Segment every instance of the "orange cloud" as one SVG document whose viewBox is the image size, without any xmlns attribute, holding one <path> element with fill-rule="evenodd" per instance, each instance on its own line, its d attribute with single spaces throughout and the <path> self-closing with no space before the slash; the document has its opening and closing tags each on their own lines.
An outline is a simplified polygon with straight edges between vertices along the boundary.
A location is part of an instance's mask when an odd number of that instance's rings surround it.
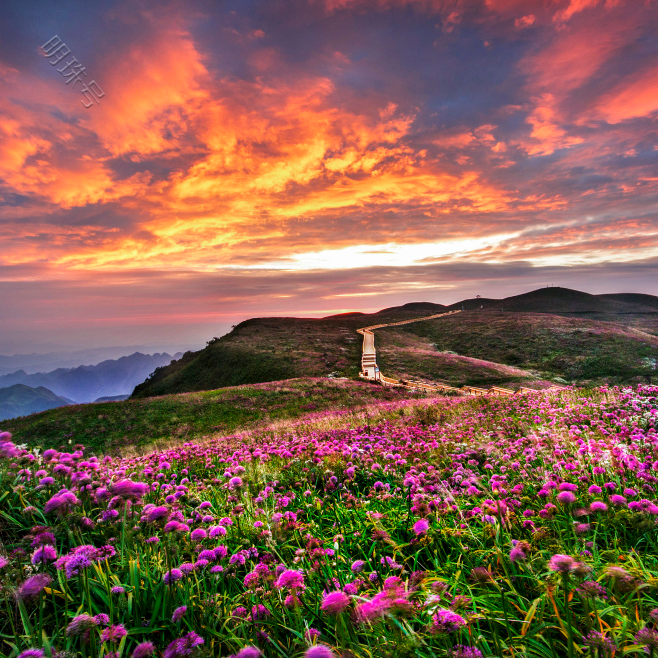
<svg viewBox="0 0 658 658">
<path fill-rule="evenodd" d="M 46 199 L 64 209 L 101 201 L 107 202 L 127 196 L 136 196 L 149 184 L 149 173 L 136 174 L 125 179 L 119 179 L 94 149 L 88 154 L 80 146 L 92 136 L 75 121 L 67 121 L 52 109 L 63 107 L 73 107 L 75 113 L 84 113 L 83 105 L 78 109 L 75 104 L 79 99 L 64 85 L 47 84 L 32 76 L 5 69 L 0 79 L 1 98 L 0 103 L 0 178 L 17 193 Z M 20 84 L 21 96 L 32 103 L 14 103 L 8 91 Z"/>
<path fill-rule="evenodd" d="M 568 21 L 575 15 L 588 9 L 592 9 L 602 4 L 608 9 L 622 5 L 625 0 L 607 0 L 603 3 L 599 0 L 570 0 L 568 5 L 554 14 L 553 19 L 554 23 L 562 24 Z"/>
<path fill-rule="evenodd" d="M 521 69 L 528 77 L 528 86 L 536 92 L 548 92 L 561 99 L 570 92 L 580 87 L 596 74 L 616 53 L 634 39 L 637 33 L 637 24 L 629 19 L 626 23 L 604 26 L 593 24 L 558 33 L 546 46 L 537 53 L 529 56 L 520 62 Z"/>
<path fill-rule="evenodd" d="M 170 151 L 180 152 L 185 150 L 183 139 L 202 103 L 207 101 L 208 73 L 189 33 L 173 22 L 163 21 L 156 32 L 135 42 L 106 64 L 102 73 L 103 87 L 106 94 L 97 107 L 85 114 L 84 124 L 98 136 L 106 150 L 113 155 L 134 154 L 138 157 Z"/>
<path fill-rule="evenodd" d="M 535 15 L 529 14 L 516 19 L 515 20 L 514 24 L 517 29 L 524 29 L 530 27 L 534 24 L 536 19 Z"/>
<path fill-rule="evenodd" d="M 643 71 L 633 79 L 625 81 L 603 96 L 598 102 L 594 110 L 594 115 L 612 124 L 619 123 L 626 120 L 642 117 L 647 117 L 658 111 L 658 65 L 654 65 L 647 70 Z"/>
<path fill-rule="evenodd" d="M 569 136 L 566 130 L 558 125 L 554 97 L 548 93 L 535 100 L 536 106 L 526 120 L 532 126 L 531 141 L 524 141 L 519 143 L 531 156 L 542 155 L 549 155 L 558 149 L 567 148 L 583 142 L 582 138 Z"/>
</svg>

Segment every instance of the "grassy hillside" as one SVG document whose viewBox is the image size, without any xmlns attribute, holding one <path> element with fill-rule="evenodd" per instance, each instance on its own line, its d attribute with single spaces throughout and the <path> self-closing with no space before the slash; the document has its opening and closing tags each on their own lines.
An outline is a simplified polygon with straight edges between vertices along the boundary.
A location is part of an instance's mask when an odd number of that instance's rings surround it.
<svg viewBox="0 0 658 658">
<path fill-rule="evenodd" d="M 520 385 L 527 385 L 530 381 L 536 387 L 537 374 L 520 368 L 484 359 L 439 351 L 427 337 L 415 334 L 405 328 L 410 328 L 415 325 L 405 325 L 405 327 L 376 330 L 377 363 L 386 375 L 399 379 L 420 379 L 430 381 L 437 381 L 455 386 L 469 385 L 473 386 L 488 385 L 496 385 L 516 388 Z"/>
<path fill-rule="evenodd" d="M 559 377 L 580 382 L 624 382 L 655 374 L 658 357 L 658 338 L 620 324 L 587 319 L 535 313 L 515 313 L 484 310 L 466 312 L 440 319 L 412 324 L 401 327 L 378 330 L 377 335 L 381 344 L 386 345 L 386 334 L 405 334 L 420 338 L 435 346 L 438 351 L 451 351 L 464 356 L 488 360 L 536 372 L 541 377 Z M 382 350 L 382 370 L 388 358 Z M 412 362 L 408 368 L 419 370 L 420 366 L 414 366 Z"/>
<path fill-rule="evenodd" d="M 464 313 L 452 317 L 376 331 L 377 360 L 384 374 L 399 378 L 410 377 L 456 385 L 517 385 L 535 379 L 555 378 L 580 382 L 632 382 L 655 372 L 654 360 L 658 358 L 658 298 L 646 294 L 593 295 L 561 288 L 546 288 L 502 300 L 472 299 L 447 307 L 422 301 L 382 310 L 374 314 L 353 313 L 320 319 L 286 318 L 254 318 L 240 324 L 229 334 L 210 342 L 206 348 L 156 371 L 154 375 L 134 390 L 135 398 L 290 378 L 325 376 L 332 372 L 355 379 L 360 369 L 361 337 L 355 333 L 357 328 L 429 315 L 450 309 L 465 308 Z"/>
<path fill-rule="evenodd" d="M 263 426 L 273 421 L 300 418 L 306 415 L 328 410 L 355 409 L 377 400 L 398 400 L 410 397 L 407 391 L 385 388 L 368 383 L 343 380 L 329 380 L 306 379 L 247 386 L 232 387 L 212 391 L 164 396 L 154 398 L 71 406 L 55 409 L 23 418 L 8 420 L 1 424 L 0 430 L 12 432 L 15 442 L 44 447 L 66 448 L 70 439 L 74 443 L 83 443 L 98 453 L 116 452 L 120 448 L 141 446 L 158 440 L 187 439 L 215 433 L 226 433 Z"/>
<path fill-rule="evenodd" d="M 342 376 L 357 377 L 360 369 L 361 339 L 355 330 L 365 324 L 381 321 L 381 317 L 390 317 L 391 321 L 401 317 L 419 317 L 427 313 L 402 311 L 396 314 L 380 316 L 351 314 L 320 319 L 280 318 L 255 318 L 241 323 L 229 334 L 210 342 L 203 351 L 187 354 L 178 362 L 156 370 L 153 376 L 134 390 L 133 397 L 139 398 L 170 393 L 211 389 L 233 385 L 272 381 L 289 378 L 326 376 L 334 371 Z"/>
</svg>

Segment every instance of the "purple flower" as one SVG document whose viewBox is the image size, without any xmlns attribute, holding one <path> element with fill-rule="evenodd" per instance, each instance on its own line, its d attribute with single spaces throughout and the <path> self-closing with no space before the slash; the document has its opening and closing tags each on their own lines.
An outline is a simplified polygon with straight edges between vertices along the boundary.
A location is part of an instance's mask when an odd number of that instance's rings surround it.
<svg viewBox="0 0 658 658">
<path fill-rule="evenodd" d="M 582 638 L 582 643 L 586 646 L 593 648 L 599 649 L 599 656 L 610 656 L 617 647 L 610 638 L 606 637 L 599 632 L 592 629 L 587 635 Z"/>
<path fill-rule="evenodd" d="M 154 654 L 155 650 L 155 645 L 151 642 L 147 641 L 139 644 L 134 650 L 130 658 L 148 658 Z"/>
<path fill-rule="evenodd" d="M 430 629 L 432 633 L 450 633 L 458 630 L 462 627 L 466 625 L 465 619 L 456 613 L 450 610 L 442 608 L 437 611 L 432 618 L 432 625 Z"/>
<path fill-rule="evenodd" d="M 164 652 L 164 658 L 182 658 L 193 655 L 198 647 L 203 644 L 204 644 L 205 640 L 193 631 L 192 631 L 184 636 L 175 640 L 168 645 Z"/>
<path fill-rule="evenodd" d="M 80 573 L 84 569 L 92 565 L 93 563 L 89 557 L 83 553 L 72 555 L 65 561 L 65 572 L 67 580 L 69 580 Z"/>
<path fill-rule="evenodd" d="M 57 494 L 47 501 L 43 513 L 48 514 L 52 512 L 57 512 L 58 514 L 62 514 L 68 511 L 71 506 L 78 504 L 80 502 L 74 494 L 68 491 L 64 491 L 64 492 Z"/>
<path fill-rule="evenodd" d="M 56 549 L 52 546 L 47 544 L 36 549 L 33 554 L 31 561 L 33 565 L 41 564 L 45 564 L 53 561 L 57 558 L 57 553 Z"/>
<path fill-rule="evenodd" d="M 149 508 L 145 513 L 146 519 L 148 523 L 154 523 L 167 517 L 169 512 L 167 507 L 161 506 L 156 507 Z"/>
<path fill-rule="evenodd" d="M 318 644 L 307 649 L 304 655 L 304 658 L 335 658 L 334 652 L 327 646 L 322 644 Z"/>
<path fill-rule="evenodd" d="M 304 589 L 304 577 L 302 573 L 294 570 L 285 570 L 278 578 L 275 583 L 275 587 L 279 589 L 286 587 L 292 589 Z"/>
<path fill-rule="evenodd" d="M 191 532 L 190 539 L 193 541 L 199 541 L 207 538 L 207 532 L 205 529 L 201 528 L 197 528 Z"/>
<path fill-rule="evenodd" d="M 110 624 L 110 618 L 107 614 L 103 613 L 100 613 L 96 615 L 95 614 L 94 618 L 97 624 L 100 625 L 109 626 Z"/>
<path fill-rule="evenodd" d="M 561 554 L 556 554 L 551 557 L 548 566 L 549 570 L 565 574 L 572 572 L 578 563 L 574 559 L 567 555 Z"/>
<path fill-rule="evenodd" d="M 189 526 L 176 520 L 172 520 L 167 523 L 164 527 L 164 533 L 175 532 L 187 532 L 190 530 Z"/>
<path fill-rule="evenodd" d="M 477 648 L 464 645 L 455 645 L 448 654 L 449 658 L 483 658 L 482 652 Z"/>
<path fill-rule="evenodd" d="M 127 631 L 123 625 L 119 624 L 110 626 L 102 631 L 101 636 L 101 642 L 110 642 L 114 643 L 118 642 L 127 635 Z"/>
<path fill-rule="evenodd" d="M 569 491 L 561 491 L 557 496 L 558 503 L 567 504 L 571 504 L 575 503 L 577 499 L 573 492 Z"/>
<path fill-rule="evenodd" d="M 22 600 L 37 596 L 52 582 L 52 578 L 48 575 L 43 573 L 39 573 L 32 576 L 25 581 L 23 583 L 16 592 L 16 597 Z"/>
<path fill-rule="evenodd" d="M 174 568 L 169 572 L 164 574 L 163 579 L 166 584 L 170 584 L 180 580 L 183 578 L 183 572 L 179 569 Z"/>
<path fill-rule="evenodd" d="M 125 593 L 125 588 L 121 586 L 113 586 L 110 590 L 112 594 L 121 594 Z"/>
<path fill-rule="evenodd" d="M 635 642 L 638 644 L 643 645 L 652 650 L 658 649 L 658 631 L 645 627 L 638 632 L 634 637 Z"/>
<path fill-rule="evenodd" d="M 362 571 L 365 566 L 365 561 L 361 560 L 357 560 L 352 563 L 351 568 L 351 569 L 354 573 L 358 573 Z"/>
<path fill-rule="evenodd" d="M 259 658 L 263 655 L 261 651 L 255 647 L 252 646 L 248 646 L 243 648 L 236 654 L 231 658 Z"/>
<path fill-rule="evenodd" d="M 249 572 L 244 578 L 244 586 L 248 589 L 253 588 L 258 586 L 260 579 L 260 575 L 256 572 Z"/>
<path fill-rule="evenodd" d="M 56 545 L 55 537 L 52 533 L 48 531 L 44 531 L 39 533 L 33 540 L 31 544 L 32 547 L 36 547 L 46 545 Z"/>
<path fill-rule="evenodd" d="M 43 649 L 29 649 L 24 651 L 19 654 L 17 658 L 44 658 L 45 655 Z"/>
<path fill-rule="evenodd" d="M 427 519 L 419 519 L 413 526 L 413 532 L 418 536 L 425 534 L 428 530 L 430 525 Z"/>
<path fill-rule="evenodd" d="M 607 504 L 601 501 L 593 501 L 590 506 L 590 510 L 593 512 L 603 512 L 607 511 L 608 507 Z"/>
<path fill-rule="evenodd" d="M 266 618 L 272 615 L 270 611 L 265 605 L 259 604 L 253 606 L 251 612 L 251 621 L 258 621 Z"/>
<path fill-rule="evenodd" d="M 172 616 L 172 622 L 177 622 L 181 620 L 186 613 L 187 612 L 187 608 L 186 606 L 182 606 L 175 609 Z"/>
<path fill-rule="evenodd" d="M 579 585 L 575 590 L 582 596 L 588 598 L 595 599 L 597 598 L 606 599 L 606 589 L 596 581 L 586 580 Z"/>
<path fill-rule="evenodd" d="M 333 591 L 324 595 L 320 610 L 329 615 L 334 615 L 338 614 L 348 606 L 350 602 L 349 598 L 343 591 Z"/>
<path fill-rule="evenodd" d="M 511 562 L 524 561 L 527 557 L 525 552 L 519 547 L 514 547 L 510 552 L 509 557 Z"/>
<path fill-rule="evenodd" d="M 86 614 L 75 616 L 73 619 L 68 625 L 66 631 L 66 635 L 70 637 L 75 637 L 83 634 L 92 627 L 97 626 L 97 622 L 95 618 Z"/>
<path fill-rule="evenodd" d="M 111 485 L 110 490 L 113 496 L 118 496 L 125 499 L 137 499 L 142 497 L 151 490 L 148 484 L 141 482 L 134 482 L 130 480 L 122 480 Z"/>
</svg>

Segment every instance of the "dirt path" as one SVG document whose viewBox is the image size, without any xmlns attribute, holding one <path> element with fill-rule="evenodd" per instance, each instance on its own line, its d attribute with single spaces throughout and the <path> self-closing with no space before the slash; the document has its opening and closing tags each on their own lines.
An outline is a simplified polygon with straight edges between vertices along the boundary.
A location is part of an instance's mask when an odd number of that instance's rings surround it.
<svg viewBox="0 0 658 658">
<path fill-rule="evenodd" d="M 398 380 L 383 375 L 376 363 L 376 350 L 373 330 L 382 328 L 402 325 L 439 318 L 461 312 L 459 309 L 427 316 L 391 323 L 374 325 L 358 329 L 357 330 L 363 337 L 361 377 L 369 380 L 378 381 L 386 386 L 394 386 L 417 390 L 424 390 L 432 392 L 443 393 L 449 392 L 460 395 L 477 396 L 502 395 L 510 396 L 517 393 L 538 392 L 533 389 L 522 387 L 516 391 L 500 387 L 494 386 L 487 389 L 469 386 L 458 388 L 440 384 L 431 385 L 423 382 L 412 380 Z M 559 390 L 563 387 L 555 386 L 546 390 Z"/>
</svg>

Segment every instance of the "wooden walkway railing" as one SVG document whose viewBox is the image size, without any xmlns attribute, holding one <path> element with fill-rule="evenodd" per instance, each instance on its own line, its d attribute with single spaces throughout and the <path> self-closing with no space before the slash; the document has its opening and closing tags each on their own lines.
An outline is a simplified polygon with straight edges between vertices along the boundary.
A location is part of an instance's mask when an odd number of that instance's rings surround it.
<svg viewBox="0 0 658 658">
<path fill-rule="evenodd" d="M 508 396 L 529 393 L 536 393 L 541 391 L 525 387 L 521 387 L 516 391 L 502 387 L 494 386 L 486 389 L 472 386 L 464 386 L 457 388 L 442 384 L 434 384 L 413 380 L 399 380 L 385 376 L 380 371 L 376 361 L 376 350 L 374 344 L 374 329 L 403 325 L 416 322 L 425 321 L 460 313 L 460 309 L 424 317 L 390 323 L 374 325 L 358 329 L 357 330 L 364 338 L 362 350 L 362 368 L 360 374 L 362 378 L 379 382 L 385 386 L 403 387 L 409 389 L 440 393 L 450 393 L 468 396 L 486 396 L 499 395 Z M 564 387 L 552 386 L 547 391 L 562 390 Z"/>
</svg>

